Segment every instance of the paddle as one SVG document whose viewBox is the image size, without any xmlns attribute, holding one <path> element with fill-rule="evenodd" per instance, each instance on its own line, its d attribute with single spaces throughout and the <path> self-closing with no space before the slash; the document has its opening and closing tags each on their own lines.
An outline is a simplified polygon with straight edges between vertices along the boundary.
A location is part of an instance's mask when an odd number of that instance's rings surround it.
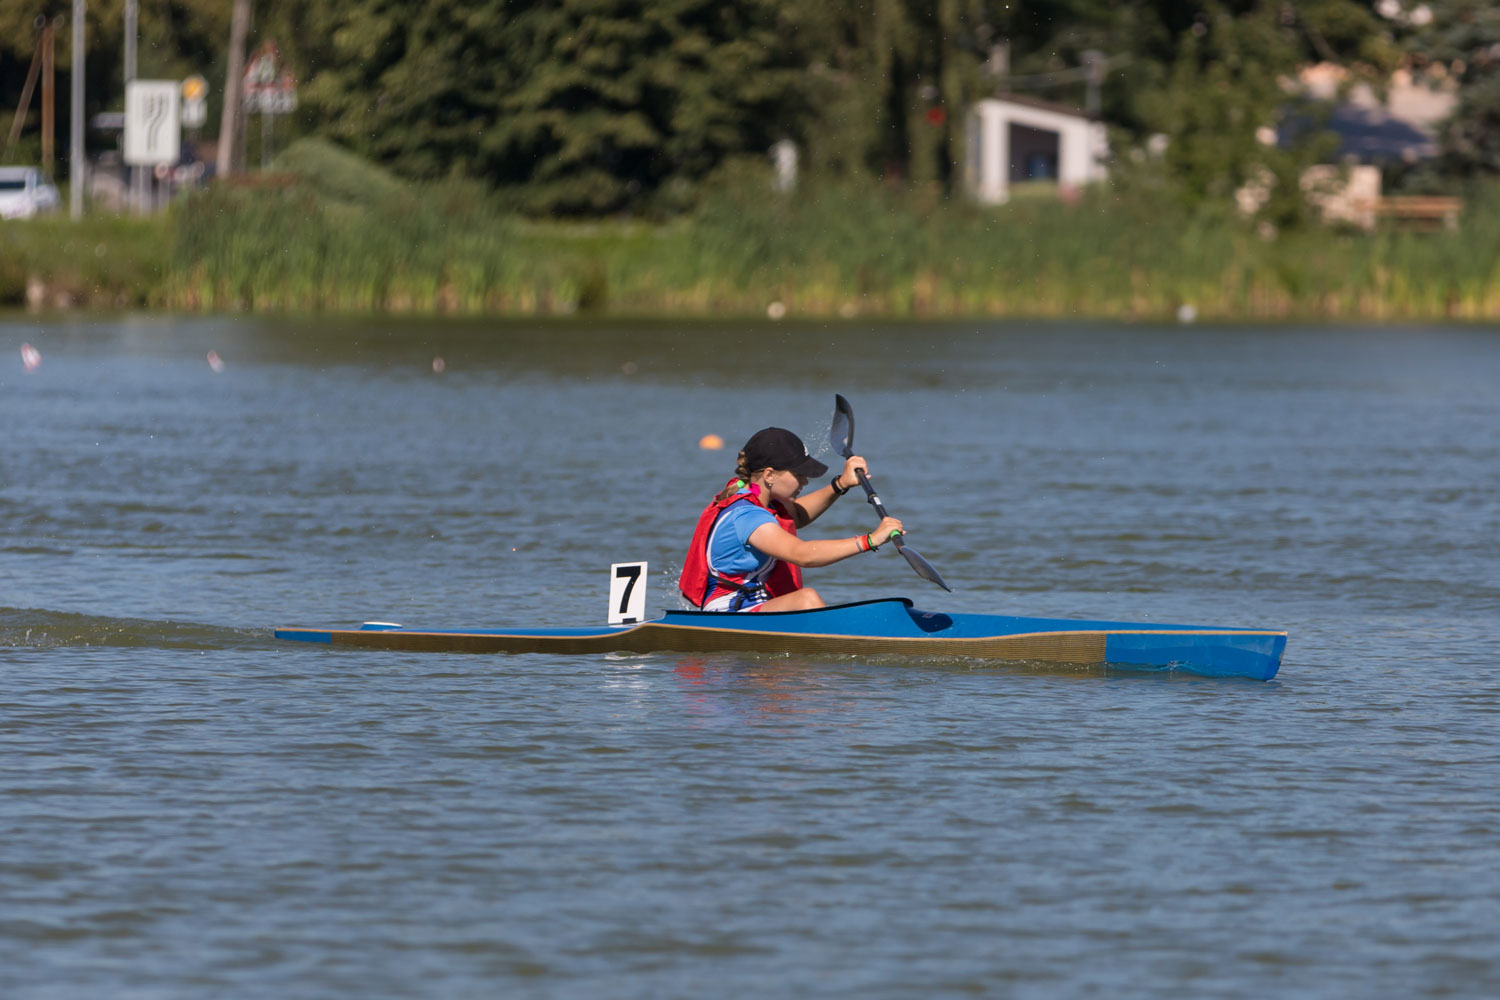
<svg viewBox="0 0 1500 1000">
<path fill-rule="evenodd" d="M 850 404 L 842 395 L 836 393 L 836 406 L 830 430 L 830 442 L 835 450 L 846 459 L 853 456 L 852 442 L 854 426 L 854 418 Z M 936 584 L 946 591 L 951 591 L 934 567 L 920 555 L 903 543 L 901 535 L 897 535 L 894 539 L 897 549 L 919 576 Z M 863 470 L 857 470 L 858 479 L 877 515 L 883 519 L 888 515 Z"/>
</svg>

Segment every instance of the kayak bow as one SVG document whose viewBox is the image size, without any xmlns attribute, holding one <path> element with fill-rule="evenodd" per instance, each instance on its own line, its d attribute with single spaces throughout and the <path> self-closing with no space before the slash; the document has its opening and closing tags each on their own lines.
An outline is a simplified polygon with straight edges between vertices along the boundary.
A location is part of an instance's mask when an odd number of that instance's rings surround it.
<svg viewBox="0 0 1500 1000">
<path fill-rule="evenodd" d="M 1180 669 L 1200 674 L 1268 680 L 1276 675 L 1288 634 L 1275 630 L 1014 617 L 980 614 L 945 614 L 918 610 L 905 597 L 853 603 L 806 611 L 758 613 L 667 611 L 659 618 L 627 626 L 529 629 L 419 629 L 372 621 L 357 629 L 276 628 L 277 639 L 381 649 L 433 651 L 580 654 L 610 652 L 738 652 L 959 657 L 1090 665 L 1107 664 Z"/>
</svg>

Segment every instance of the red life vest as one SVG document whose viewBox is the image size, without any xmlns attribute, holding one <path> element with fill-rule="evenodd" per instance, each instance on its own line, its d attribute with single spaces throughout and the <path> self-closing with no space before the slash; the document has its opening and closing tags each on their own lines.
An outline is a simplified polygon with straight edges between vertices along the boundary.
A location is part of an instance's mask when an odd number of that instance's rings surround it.
<svg viewBox="0 0 1500 1000">
<path fill-rule="evenodd" d="M 713 528 L 722 514 L 734 503 L 743 501 L 757 504 L 762 489 L 756 484 L 751 484 L 749 493 L 733 493 L 722 499 L 715 498 L 701 514 L 680 575 L 679 586 L 685 597 L 696 607 L 702 607 L 719 594 L 731 592 L 744 582 L 746 574 L 714 573 L 710 571 L 708 559 L 708 543 Z M 762 581 L 772 598 L 796 591 L 802 587 L 801 568 L 777 559 Z M 795 536 L 795 517 L 784 512 L 780 503 L 776 502 L 769 508 L 780 528 Z M 737 485 L 740 480 L 732 480 L 725 486 Z"/>
</svg>

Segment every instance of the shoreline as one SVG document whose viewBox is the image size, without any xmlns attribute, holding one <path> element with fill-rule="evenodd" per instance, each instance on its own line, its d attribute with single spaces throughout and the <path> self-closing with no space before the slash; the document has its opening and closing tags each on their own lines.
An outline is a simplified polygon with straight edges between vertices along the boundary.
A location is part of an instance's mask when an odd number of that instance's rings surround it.
<svg viewBox="0 0 1500 1000">
<path fill-rule="evenodd" d="M 1337 325 L 1487 324 L 1500 322 L 1500 301 L 1453 301 L 1436 310 L 1388 302 L 1352 309 L 1341 303 L 1316 306 L 1273 300 L 1263 309 L 1224 311 L 1199 307 L 1193 302 L 1127 311 L 1010 307 L 979 310 L 924 307 L 897 310 L 869 304 L 805 305 L 798 296 L 788 296 L 792 303 L 768 296 L 749 304 L 748 298 L 683 308 L 675 295 L 658 304 L 581 309 L 572 303 L 523 293 L 501 306 L 476 308 L 448 305 L 441 299 L 423 304 L 405 296 L 360 307 L 298 305 L 274 300 L 204 304 L 198 297 L 162 296 L 159 289 L 101 287 L 85 290 L 70 282 L 49 286 L 44 279 L 28 276 L 24 302 L 0 301 L 0 316 L 36 318 L 130 314 L 194 317 L 270 317 L 352 319 L 390 318 L 447 320 L 660 321 L 703 323 L 718 321 L 788 323 L 915 322 L 937 324 L 976 321 L 1039 322 L 1082 322 L 1127 325 L 1233 326 L 1251 323 Z M 1194 307 L 1190 315 L 1182 311 L 1184 306 Z"/>
<path fill-rule="evenodd" d="M 622 310 L 578 312 L 446 312 L 390 309 L 375 311 L 307 311 L 267 308 L 252 310 L 188 310 L 166 306 L 91 303 L 82 305 L 28 307 L 0 304 L 0 324 L 109 320 L 124 317 L 167 320 L 243 319 L 300 322 L 323 320 L 337 324 L 379 320 L 416 324 L 428 321 L 459 324 L 545 324 L 563 327 L 578 324 L 616 323 L 621 325 L 670 324 L 693 328 L 719 323 L 762 324 L 768 329 L 806 327 L 831 328 L 843 325 L 908 325 L 934 328 L 974 324 L 1031 325 L 1065 324 L 1108 327 L 1231 329 L 1238 327 L 1275 328 L 1378 328 L 1389 329 L 1438 327 L 1500 329 L 1500 314 L 1475 316 L 1407 315 L 1274 315 L 1197 316 L 1189 320 L 1170 315 L 1006 314 L 943 314 L 901 315 L 886 313 L 833 314 L 789 313 L 774 319 L 761 312 L 670 313 Z"/>
<path fill-rule="evenodd" d="M 473 219 L 405 209 L 393 213 L 335 202 L 296 189 L 289 192 L 210 191 L 152 218 L 93 216 L 77 224 L 53 217 L 0 225 L 0 307 L 29 313 L 135 310 L 186 315 L 263 315 L 525 319 L 578 316 L 598 319 L 1001 320 L 1185 323 L 1476 322 L 1500 320 L 1500 226 L 1476 205 L 1472 228 L 1438 234 L 1393 230 L 1351 236 L 1317 228 L 1266 241 L 1229 222 L 1151 227 L 1102 209 L 1023 203 L 989 215 L 955 207 L 929 217 L 890 208 L 838 232 L 824 224 L 848 206 L 810 203 L 805 212 L 742 213 L 649 225 L 638 221 L 535 222 L 478 211 Z"/>
</svg>

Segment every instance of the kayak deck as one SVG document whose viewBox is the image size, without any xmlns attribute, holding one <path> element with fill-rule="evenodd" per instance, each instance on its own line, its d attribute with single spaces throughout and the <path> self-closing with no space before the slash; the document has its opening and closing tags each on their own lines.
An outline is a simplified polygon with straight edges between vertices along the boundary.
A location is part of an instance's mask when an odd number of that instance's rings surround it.
<svg viewBox="0 0 1500 1000">
<path fill-rule="evenodd" d="M 277 639 L 381 649 L 488 653 L 725 652 L 961 657 L 1090 665 L 1113 664 L 1182 669 L 1201 674 L 1269 679 L 1276 675 L 1288 635 L 1276 630 L 1015 617 L 980 614 L 947 614 L 918 610 L 906 598 L 890 598 L 795 612 L 752 613 L 668 611 L 660 618 L 625 626 L 524 629 L 418 629 L 371 622 L 358 629 L 276 628 Z"/>
</svg>

